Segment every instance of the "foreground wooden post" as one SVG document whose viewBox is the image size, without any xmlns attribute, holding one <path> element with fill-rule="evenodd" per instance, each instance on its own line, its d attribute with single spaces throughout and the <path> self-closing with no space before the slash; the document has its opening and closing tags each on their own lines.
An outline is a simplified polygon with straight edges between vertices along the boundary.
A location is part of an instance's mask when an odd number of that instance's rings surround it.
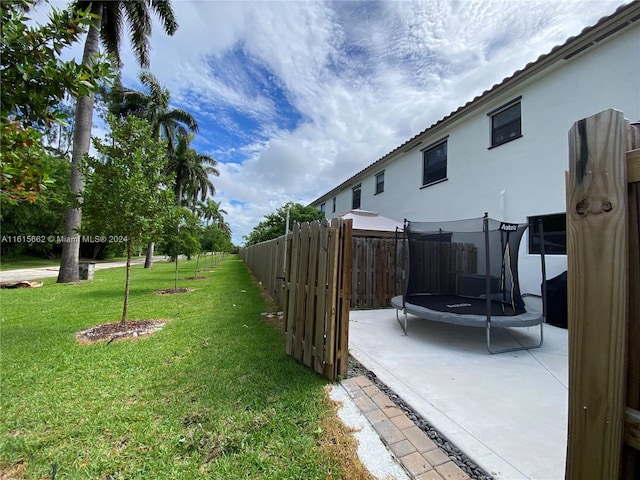
<svg viewBox="0 0 640 480">
<path fill-rule="evenodd" d="M 623 452 L 622 475 L 622 480 L 632 480 L 640 477 L 640 147 L 640 123 L 630 125 L 627 138 L 627 172 L 629 215 L 629 320 L 627 334 L 627 379 L 625 437 L 626 445 Z"/>
<path fill-rule="evenodd" d="M 588 478 L 619 479 L 623 436 L 625 393 L 626 328 L 628 309 L 628 277 L 629 261 L 627 227 L 627 191 L 625 145 L 625 122 L 621 111 L 608 110 L 576 122 L 569 132 L 569 171 L 567 177 L 567 212 L 569 368 L 569 424 L 566 478 L 578 480 Z"/>
</svg>

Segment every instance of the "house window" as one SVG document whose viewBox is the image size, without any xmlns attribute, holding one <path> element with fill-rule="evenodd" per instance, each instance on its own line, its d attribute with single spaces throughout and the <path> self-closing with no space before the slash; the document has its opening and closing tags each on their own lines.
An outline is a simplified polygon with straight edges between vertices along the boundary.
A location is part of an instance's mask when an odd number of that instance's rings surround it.
<svg viewBox="0 0 640 480">
<path fill-rule="evenodd" d="M 447 179 L 447 139 L 424 149 L 423 152 L 423 173 L 422 184 L 425 186 Z"/>
<path fill-rule="evenodd" d="M 361 186 L 360 184 L 352 188 L 352 209 L 359 209 L 361 205 Z"/>
<path fill-rule="evenodd" d="M 497 146 L 518 138 L 522 137 L 521 120 L 521 103 L 520 97 L 488 113 L 491 119 L 491 147 Z"/>
<path fill-rule="evenodd" d="M 539 228 L 539 220 L 542 220 L 542 225 L 544 232 L 544 240 L 545 254 L 556 255 L 567 255 L 566 240 L 566 213 L 553 214 L 529 217 L 529 254 L 541 254 Z"/>
<path fill-rule="evenodd" d="M 334 196 L 332 200 L 332 212 L 335 213 L 336 209 L 336 197 Z"/>
<path fill-rule="evenodd" d="M 322 203 L 320 206 L 320 210 L 324 213 L 326 214 L 326 203 Z"/>
<path fill-rule="evenodd" d="M 376 173 L 375 180 L 375 193 L 376 195 L 380 193 L 384 192 L 384 171 L 377 174 Z"/>
</svg>

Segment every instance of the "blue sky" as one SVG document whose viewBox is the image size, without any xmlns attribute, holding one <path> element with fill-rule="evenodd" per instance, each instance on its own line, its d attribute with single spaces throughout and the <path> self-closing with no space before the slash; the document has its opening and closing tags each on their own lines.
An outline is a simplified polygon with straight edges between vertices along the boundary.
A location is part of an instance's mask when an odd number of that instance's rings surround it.
<svg viewBox="0 0 640 480">
<path fill-rule="evenodd" d="M 218 159 L 221 175 L 212 179 L 216 187 L 215 199 L 226 212 L 235 243 L 239 245 L 258 222 L 290 200 L 307 204 L 496 83 L 627 2 L 601 0 L 515 0 L 339 1 L 172 1 L 180 27 L 173 37 L 166 36 L 156 24 L 153 35 L 150 71 L 171 91 L 172 104 L 193 113 L 201 126 L 193 147 Z M 124 86 L 138 88 L 139 69 L 125 41 L 122 50 Z"/>
</svg>

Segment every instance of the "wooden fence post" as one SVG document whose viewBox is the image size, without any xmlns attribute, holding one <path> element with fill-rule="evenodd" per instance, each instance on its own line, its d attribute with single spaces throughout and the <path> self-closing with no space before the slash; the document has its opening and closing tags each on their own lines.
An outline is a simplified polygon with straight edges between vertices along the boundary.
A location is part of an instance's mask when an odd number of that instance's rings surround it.
<svg viewBox="0 0 640 480">
<path fill-rule="evenodd" d="M 618 479 L 620 474 L 625 396 L 626 327 L 628 308 L 628 277 L 629 261 L 627 227 L 627 194 L 625 144 L 625 122 L 622 112 L 609 110 L 576 122 L 569 132 L 569 171 L 567 175 L 568 317 L 569 347 L 569 422 L 566 479 L 576 480 L 588 478 Z"/>
<path fill-rule="evenodd" d="M 625 435 L 626 445 L 623 450 L 622 479 L 627 480 L 637 479 L 640 475 L 640 302 L 640 122 L 630 125 L 627 140 L 627 160 L 627 170 L 629 214 L 629 262 L 630 266 L 629 277 L 629 321 L 627 335 L 627 359 L 627 383 Z"/>
</svg>

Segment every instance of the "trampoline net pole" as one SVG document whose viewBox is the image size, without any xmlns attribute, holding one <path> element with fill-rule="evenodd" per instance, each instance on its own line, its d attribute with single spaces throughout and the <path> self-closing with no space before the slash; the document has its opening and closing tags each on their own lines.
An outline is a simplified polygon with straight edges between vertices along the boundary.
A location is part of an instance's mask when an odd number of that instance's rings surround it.
<svg viewBox="0 0 640 480">
<path fill-rule="evenodd" d="M 409 227 L 409 223 L 406 218 L 404 221 L 401 250 L 402 262 L 401 278 L 402 298 L 402 303 L 403 309 L 407 308 L 405 304 L 407 288 L 408 276 L 406 271 L 408 267 L 408 257 L 407 253 L 408 245 L 408 241 L 407 232 Z"/>
<path fill-rule="evenodd" d="M 542 219 L 538 219 L 539 230 L 540 240 L 541 264 L 542 284 L 542 311 L 544 322 L 546 322 L 547 310 L 546 271 L 545 249 L 544 230 Z"/>
<path fill-rule="evenodd" d="M 490 248 L 490 240 L 489 227 L 488 214 L 486 211 L 483 220 L 485 259 L 485 279 L 486 301 L 486 318 L 487 348 L 491 351 L 490 335 L 491 321 L 491 279 L 490 275 L 491 271 Z"/>
</svg>

